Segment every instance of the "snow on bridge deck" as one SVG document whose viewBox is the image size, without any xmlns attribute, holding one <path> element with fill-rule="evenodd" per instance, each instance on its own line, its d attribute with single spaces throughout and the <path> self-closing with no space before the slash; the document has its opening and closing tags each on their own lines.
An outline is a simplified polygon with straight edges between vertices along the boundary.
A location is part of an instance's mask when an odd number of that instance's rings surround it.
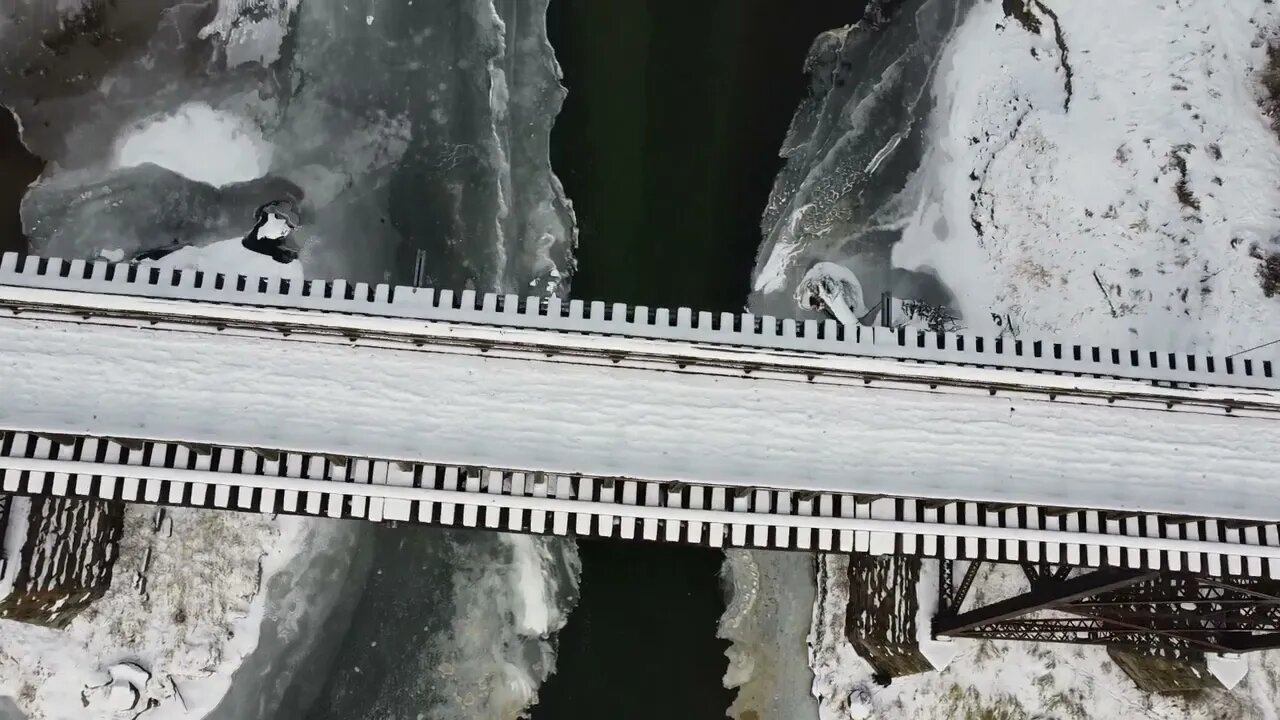
<svg viewBox="0 0 1280 720">
<path fill-rule="evenodd" d="M 1270 362 L 1222 361 L 1144 352 L 1040 348 L 1041 343 L 983 342 L 929 334 L 910 344 L 895 332 L 846 338 L 833 324 L 799 326 L 737 315 L 691 329 L 694 313 L 612 307 L 612 317 L 602 317 L 603 303 L 532 313 L 537 304 L 462 294 L 317 283 L 280 287 L 222 278 L 124 265 L 48 262 L 9 255 L 0 264 L 0 303 L 62 310 L 77 304 L 102 317 L 91 323 L 63 313 L 8 313 L 0 327 L 0 367 L 8 386 L 0 403 L 0 425 L 17 430 L 74 432 L 570 473 L 753 486 L 1280 520 L 1271 505 L 1280 385 Z M 906 363 L 904 358 L 1008 365 L 1215 384 L 1186 390 L 1118 380 Z M 622 334 L 603 336 L 537 332 L 539 324 Z M 296 306 L 384 315 L 339 316 L 262 305 Z M 105 314 L 171 318 L 168 324 L 107 319 Z M 222 301 L 208 304 L 156 299 L 156 295 Z M 212 335 L 215 324 L 242 326 Z"/>
<path fill-rule="evenodd" d="M 600 364 L 532 354 L 468 351 L 446 344 L 394 347 L 295 333 L 288 338 L 186 329 L 82 324 L 55 317 L 0 319 L 0 368 L 8 386 L 0 403 L 0 427 L 39 432 L 156 439 L 572 474 L 742 486 L 1247 517 L 1270 512 L 1276 486 L 1276 424 L 1268 418 L 1129 408 L 940 388 L 935 390 L 711 373 L 694 367 L 661 371 L 625 362 Z"/>
<path fill-rule="evenodd" d="M 153 440 L 586 477 L 778 490 L 1113 510 L 1218 518 L 1280 520 L 1275 502 L 1280 396 L 1270 363 L 1214 362 L 1141 352 L 1135 365 L 1126 354 L 1046 346 L 1045 353 L 983 355 L 985 362 L 1090 373 L 1105 365 L 1107 378 L 918 362 L 971 362 L 977 340 L 921 335 L 928 343 L 893 334 L 889 345 L 842 338 L 830 324 L 819 339 L 812 324 L 800 338 L 795 326 L 739 318 L 693 334 L 711 341 L 642 336 L 690 331 L 687 313 L 628 312 L 565 332 L 519 326 L 506 312 L 540 306 L 511 300 L 497 322 L 396 316 L 402 308 L 369 313 L 370 297 L 391 297 L 390 290 L 362 288 L 349 299 L 342 285 L 326 300 L 322 284 L 290 288 L 283 299 L 313 310 L 282 309 L 278 284 L 211 290 L 213 279 L 117 267 L 108 281 L 102 265 L 27 262 L 21 270 L 8 259 L 0 270 L 0 429 L 32 433 Z M 430 312 L 480 315 L 493 298 L 436 299 Z M 582 308 L 562 314 L 556 305 L 541 320 L 587 323 Z M 1180 385 L 1158 386 L 1113 375 L 1142 373 Z M 362 302 L 361 315 L 317 311 Z M 734 325 L 767 337 L 750 348 Z M 615 325 L 644 326 L 626 334 Z"/>
</svg>

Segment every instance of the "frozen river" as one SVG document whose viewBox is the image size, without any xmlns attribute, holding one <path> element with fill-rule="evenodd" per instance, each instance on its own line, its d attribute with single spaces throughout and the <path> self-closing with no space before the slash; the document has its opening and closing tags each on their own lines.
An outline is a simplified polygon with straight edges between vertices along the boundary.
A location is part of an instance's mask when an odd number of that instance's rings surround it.
<svg viewBox="0 0 1280 720">
<path fill-rule="evenodd" d="M 630 0 L 604 6 L 590 0 L 552 0 L 548 40 L 545 0 L 437 0 L 426 2 L 307 0 L 144 2 L 113 9 L 29 0 L 0 29 L 0 98 L 22 121 L 28 148 L 49 166 L 22 202 L 24 239 L 1 223 L 5 243 L 65 257 L 126 256 L 175 244 L 203 246 L 244 235 L 257 205 L 286 200 L 298 209 L 295 243 L 306 275 L 565 294 L 647 304 L 737 310 L 749 304 L 793 315 L 786 292 L 760 284 L 789 204 L 821 204 L 822 182 L 789 198 L 794 177 L 812 174 L 830 145 L 853 142 L 850 158 L 868 160 L 900 133 L 907 149 L 932 51 L 947 27 L 912 23 L 866 47 L 862 75 L 825 39 L 805 64 L 814 36 L 860 18 L 860 2 L 816 0 L 789 7 L 773 2 Z M 260 639 L 210 718 L 516 718 L 541 693 L 533 717 L 715 717 L 733 705 L 737 717 L 816 717 L 805 644 L 814 594 L 812 556 L 739 553 L 730 562 L 713 550 L 573 542 L 418 529 L 315 524 L 294 560 L 267 582 Z M 866 137 L 814 121 L 813 83 L 846 82 L 854 96 L 891 71 L 908 79 L 887 97 Z M 889 236 L 825 246 L 816 231 L 798 243 L 809 259 L 858 260 L 874 287 L 917 285 L 887 270 Z M 858 177 L 865 209 L 830 217 L 866 226 L 913 162 L 907 157 Z M 10 200 L 39 165 L 2 143 Z M 781 147 L 791 156 L 777 190 Z M 565 99 L 552 43 L 564 68 Z"/>
</svg>

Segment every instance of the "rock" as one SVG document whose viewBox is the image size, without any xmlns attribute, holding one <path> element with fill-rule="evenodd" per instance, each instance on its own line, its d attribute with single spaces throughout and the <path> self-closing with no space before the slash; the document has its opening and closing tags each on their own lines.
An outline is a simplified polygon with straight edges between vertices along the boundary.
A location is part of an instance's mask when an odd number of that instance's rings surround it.
<svg viewBox="0 0 1280 720">
<path fill-rule="evenodd" d="M 860 318 L 868 314 L 869 310 L 865 304 L 863 288 L 858 278 L 850 269 L 832 262 L 819 262 L 809 269 L 796 288 L 794 296 L 800 308 L 806 310 L 824 310 L 847 326 L 857 326 Z"/>
<path fill-rule="evenodd" d="M 125 683 L 133 686 L 140 692 L 146 689 L 151 677 L 151 673 L 134 662 L 123 662 L 110 666 L 107 671 L 113 683 Z"/>
<path fill-rule="evenodd" d="M 867 687 L 859 687 L 852 690 L 849 700 L 849 718 L 852 720 L 868 720 L 873 716 L 874 706 L 871 693 Z"/>
<path fill-rule="evenodd" d="M 109 690 L 107 702 L 109 708 L 113 711 L 120 712 L 132 710 L 137 706 L 140 696 L 138 689 L 127 681 L 117 680 L 112 683 Z"/>
</svg>

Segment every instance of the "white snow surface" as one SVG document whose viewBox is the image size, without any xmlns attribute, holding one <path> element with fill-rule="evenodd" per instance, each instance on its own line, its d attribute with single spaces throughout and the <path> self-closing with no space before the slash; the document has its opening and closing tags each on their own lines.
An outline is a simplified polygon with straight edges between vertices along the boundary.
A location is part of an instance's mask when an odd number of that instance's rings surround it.
<svg viewBox="0 0 1280 720">
<path fill-rule="evenodd" d="M 135 663 L 129 662 L 123 662 L 109 667 L 107 671 L 113 682 L 122 682 L 130 684 L 140 691 L 145 690 L 151 679 L 150 673 Z"/>
<path fill-rule="evenodd" d="M 26 540 L 30 502 L 29 498 L 11 497 L 5 527 L 0 529 L 4 533 L 3 546 L 7 561 L 0 579 L 0 599 L 7 598 L 12 591 L 20 562 L 20 554 Z"/>
<path fill-rule="evenodd" d="M 292 230 L 292 227 L 287 219 L 281 215 L 274 213 L 270 213 L 266 221 L 261 227 L 258 234 L 260 238 L 281 239 L 287 237 Z"/>
<path fill-rule="evenodd" d="M 156 331 L 22 317 L 0 319 L 0 372 L 17 382 L 0 408 L 0 425 L 34 431 L 114 435 L 587 475 L 926 497 L 949 497 L 1239 517 L 1266 513 L 1275 488 L 1273 420 L 1006 396 L 882 387 L 708 374 L 695 368 L 658 372 L 626 362 L 598 364 L 550 360 L 535 352 L 520 356 L 459 352 L 445 341 L 385 346 L 323 336 L 250 335 L 236 331 L 186 331 Z M 95 380 L 108 372 L 148 381 L 104 387 Z M 1236 483 L 1234 493 L 1220 492 L 1224 476 Z"/>
<path fill-rule="evenodd" d="M 864 300 L 863 288 L 857 276 L 850 270 L 844 266 L 829 262 L 816 263 L 803 277 L 795 293 L 796 302 L 801 308 L 812 309 L 819 303 L 829 311 L 839 322 L 847 327 L 856 327 L 859 323 L 859 319 L 868 313 Z"/>
<path fill-rule="evenodd" d="M 540 638 L 544 641 L 526 645 L 526 656 L 517 662 L 488 657 L 491 637 L 477 636 L 478 628 L 490 628 L 486 623 L 476 621 L 476 614 L 492 615 L 493 609 L 486 599 L 457 614 L 455 621 L 457 650 L 462 669 L 454 668 L 456 685 L 463 687 L 471 669 L 482 669 L 481 676 L 489 683 L 487 701 L 480 704 L 496 717 L 515 717 L 537 701 L 539 687 L 545 676 L 533 668 L 548 668 L 555 671 L 555 646 L 545 641 L 563 628 L 568 619 L 568 608 L 556 597 L 559 590 L 557 579 L 548 569 L 555 566 L 557 550 L 549 544 L 549 539 L 529 535 L 504 533 L 498 537 L 513 551 L 510 565 L 489 568 L 481 577 L 469 577 L 460 572 L 455 578 L 454 583 L 470 583 L 467 588 L 458 588 L 455 599 L 460 601 L 474 595 L 496 593 L 498 598 L 510 598 L 498 601 L 497 608 L 511 607 L 511 620 L 501 619 L 498 632 L 505 635 L 509 626 L 515 637 L 507 641 L 521 642 L 528 638 Z M 497 670 L 496 676 L 491 673 L 495 665 Z"/>
<path fill-rule="evenodd" d="M 1259 107 L 1258 74 L 1265 60 L 1264 40 L 1280 31 L 1275 6 L 1246 0 L 1212 0 L 1151 3 L 1132 0 L 1107 4 L 1105 11 L 1086 3 L 1051 2 L 1062 24 L 1074 86 L 1069 111 L 1064 111 L 1065 80 L 1050 18 L 1042 16 L 1040 37 L 1002 15 L 1000 3 L 979 2 L 956 33 L 940 64 L 927 153 L 911 190 L 919 194 L 893 258 L 898 267 L 934 267 L 955 293 L 966 325 L 977 332 L 991 331 L 990 315 L 1008 315 L 1016 332 L 1042 338 L 1062 334 L 1092 338 L 1092 342 L 1191 351 L 1211 346 L 1238 350 L 1275 338 L 1280 327 L 1280 302 L 1263 298 L 1250 248 L 1266 249 L 1280 230 L 1280 144 Z M 1179 156 L 1185 164 L 1189 207 L 1178 200 Z"/>
<path fill-rule="evenodd" d="M 153 265 L 166 269 L 194 270 L 198 269 L 211 270 L 254 277 L 268 277 L 295 280 L 303 279 L 302 263 L 297 260 L 286 264 L 277 262 L 273 258 L 246 249 L 238 238 L 212 243 L 202 247 L 192 246 L 185 247 L 154 261 L 142 261 L 143 265 Z"/>
<path fill-rule="evenodd" d="M 555 589 L 548 584 L 553 581 L 543 569 L 552 563 L 550 552 L 542 540 L 528 535 L 511 534 L 501 536 L 511 547 L 513 554 L 512 592 L 515 599 L 515 626 L 522 635 L 545 637 L 559 629 L 567 619 L 557 609 L 557 604 L 552 596 Z"/>
<path fill-rule="evenodd" d="M 1224 655 L 1210 652 L 1206 657 L 1208 669 L 1222 684 L 1228 690 L 1233 689 L 1245 676 L 1248 670 L 1248 664 L 1247 659 L 1239 655 Z"/>
<path fill-rule="evenodd" d="M 1265 59 L 1265 41 L 1280 34 L 1276 5 L 1241 0 L 1184 0 L 1154 4 L 1131 0 L 1100 5 L 1045 0 L 1060 20 L 1074 85 L 1069 110 L 1064 110 L 1066 80 L 1051 18 L 1036 10 L 1043 26 L 1038 37 L 1004 15 L 999 2 L 979 2 L 952 38 L 934 84 L 935 107 L 924 164 L 909 188 L 903 240 L 894 250 L 895 265 L 933 267 L 956 294 L 966 325 L 978 332 L 991 332 L 995 313 L 1007 331 L 1046 337 L 1058 332 L 1123 345 L 1148 345 L 1188 351 L 1209 347 L 1248 348 L 1280 336 L 1280 301 L 1262 297 L 1250 248 L 1267 250 L 1280 229 L 1280 145 L 1259 110 L 1258 73 Z M 876 718 L 1277 718 L 1280 653 L 1250 653 L 1229 670 L 1249 669 L 1248 680 L 1231 692 L 1210 692 L 1194 701 L 1139 692 L 1099 647 L 957 641 L 958 654 L 946 671 L 897 679 L 886 689 L 870 684 L 871 671 L 842 637 L 848 593 L 845 557 L 823 558 L 823 600 L 815 609 L 811 662 L 823 720 L 863 717 L 868 696 Z M 988 566 L 973 587 L 974 604 L 1026 590 L 1015 566 Z M 1186 164 L 1186 194 L 1179 200 L 1180 156 Z M 1117 467 L 1143 462 L 1116 456 Z"/>
<path fill-rule="evenodd" d="M 147 720 L 200 717 L 215 706 L 229 687 L 231 673 L 256 645 L 263 612 L 262 586 L 299 550 L 305 520 L 181 509 L 166 509 L 170 521 L 155 527 L 156 508 L 129 505 L 111 590 L 62 631 L 0 620 L 0 695 L 14 698 L 29 720 L 52 720 L 112 717 L 108 688 L 116 674 L 140 690 L 142 708 L 152 698 L 160 704 L 146 714 Z M 118 663 L 134 663 L 151 673 L 150 682 L 140 683 L 136 675 L 120 676 Z M 137 588 L 139 577 L 146 577 L 145 587 Z"/>
<path fill-rule="evenodd" d="M 149 117 L 138 122 L 116 141 L 115 164 L 122 168 L 152 163 L 176 172 L 190 179 L 219 186 L 256 179 L 264 175 L 270 166 L 274 148 L 264 138 L 260 129 L 251 120 L 231 113 L 218 110 L 203 102 L 190 102 L 181 106 L 171 114 Z"/>
</svg>

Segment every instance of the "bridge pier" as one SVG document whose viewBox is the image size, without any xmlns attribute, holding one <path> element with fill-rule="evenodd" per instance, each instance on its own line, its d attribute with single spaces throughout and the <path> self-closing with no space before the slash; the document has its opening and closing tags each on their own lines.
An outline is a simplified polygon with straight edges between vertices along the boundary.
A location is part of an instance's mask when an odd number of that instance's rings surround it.
<svg viewBox="0 0 1280 720">
<path fill-rule="evenodd" d="M 913 557 L 856 553 L 850 557 L 848 567 L 849 602 L 846 608 L 845 629 L 846 637 L 859 656 L 871 665 L 879 681 L 886 682 L 894 678 L 931 671 L 933 667 L 920 650 L 917 631 L 918 611 L 917 586 L 921 573 L 921 559 Z"/>
<path fill-rule="evenodd" d="M 13 542 L 0 542 L 4 562 L 0 564 L 0 617 L 54 627 L 62 627 L 109 590 L 123 527 L 124 505 L 120 503 L 74 498 L 0 496 L 0 538 Z"/>
<path fill-rule="evenodd" d="M 1110 658 L 1134 683 L 1139 689 L 1147 692 L 1170 695 L 1180 695 L 1224 687 L 1209 670 L 1205 654 L 1201 652 L 1166 648 L 1153 648 L 1140 649 L 1108 645 L 1107 651 Z"/>
</svg>

